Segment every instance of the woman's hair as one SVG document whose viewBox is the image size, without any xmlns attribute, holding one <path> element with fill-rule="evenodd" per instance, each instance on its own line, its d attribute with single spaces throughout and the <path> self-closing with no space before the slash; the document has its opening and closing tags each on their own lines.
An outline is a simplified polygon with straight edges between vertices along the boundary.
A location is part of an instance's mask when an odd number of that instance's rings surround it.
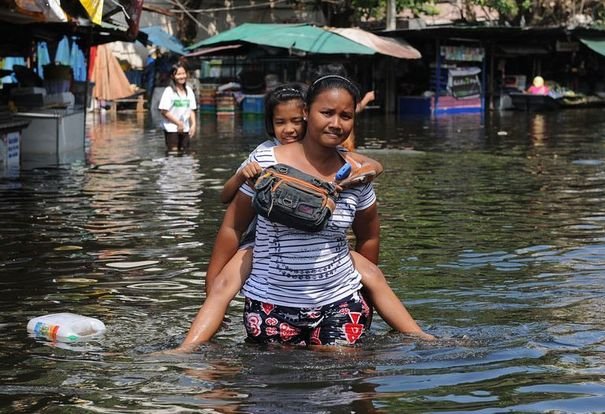
<svg viewBox="0 0 605 414">
<path fill-rule="evenodd" d="M 267 133 L 269 136 L 273 137 L 275 133 L 273 123 L 274 110 L 277 105 L 292 100 L 300 100 L 302 106 L 305 101 L 303 88 L 300 84 L 292 83 L 281 85 L 274 89 L 265 96 L 265 125 Z"/>
<path fill-rule="evenodd" d="M 176 85 L 175 78 L 176 72 L 177 72 L 179 68 L 183 68 L 187 73 L 187 68 L 185 64 L 182 62 L 177 62 L 171 66 L 170 72 L 170 84 L 169 86 L 175 91 L 177 90 Z"/>
<path fill-rule="evenodd" d="M 343 89 L 349 92 L 353 99 L 355 108 L 360 99 L 360 90 L 352 81 L 345 77 L 337 74 L 328 74 L 319 77 L 313 81 L 307 91 L 306 100 L 307 108 L 310 108 L 311 104 L 315 101 L 317 95 L 326 90 L 333 89 Z"/>
</svg>

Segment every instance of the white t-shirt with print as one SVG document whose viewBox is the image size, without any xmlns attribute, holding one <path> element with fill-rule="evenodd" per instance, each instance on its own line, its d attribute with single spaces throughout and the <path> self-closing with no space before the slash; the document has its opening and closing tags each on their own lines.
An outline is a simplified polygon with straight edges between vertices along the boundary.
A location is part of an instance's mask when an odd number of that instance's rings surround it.
<svg viewBox="0 0 605 414">
<path fill-rule="evenodd" d="M 183 123 L 184 127 L 183 132 L 189 132 L 190 127 L 189 122 L 190 115 L 193 110 L 196 110 L 197 106 L 195 95 L 192 89 L 189 85 L 186 85 L 186 96 L 179 96 L 175 90 L 171 86 L 166 87 L 160 100 L 158 108 L 161 110 L 166 110 L 172 114 Z M 165 118 L 163 118 L 162 125 L 166 132 L 177 132 L 178 128 L 176 124 L 169 121 Z"/>
<path fill-rule="evenodd" d="M 361 287 L 361 277 L 352 264 L 347 235 L 357 212 L 368 208 L 376 202 L 376 196 L 371 183 L 344 190 L 336 202 L 336 208 L 324 230 L 313 233 L 295 229 L 269 220 L 259 215 L 256 228 L 253 265 L 251 273 L 242 289 L 242 294 L 246 297 L 271 304 L 301 308 L 314 308 L 339 301 L 358 291 Z M 258 149 L 252 158 L 264 168 L 277 163 L 274 152 L 275 147 Z M 255 191 L 245 183 L 239 190 L 252 198 Z"/>
</svg>

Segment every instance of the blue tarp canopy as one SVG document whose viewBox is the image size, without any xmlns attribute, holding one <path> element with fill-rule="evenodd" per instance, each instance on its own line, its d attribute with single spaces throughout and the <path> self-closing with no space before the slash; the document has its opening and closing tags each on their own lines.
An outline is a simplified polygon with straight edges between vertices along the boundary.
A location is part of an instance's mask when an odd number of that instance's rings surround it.
<svg viewBox="0 0 605 414">
<path fill-rule="evenodd" d="M 187 53 L 184 47 L 180 41 L 174 36 L 168 33 L 159 26 L 149 26 L 151 27 L 141 28 L 140 31 L 144 32 L 148 37 L 148 42 L 152 44 L 168 50 L 177 54 L 184 55 Z"/>
</svg>

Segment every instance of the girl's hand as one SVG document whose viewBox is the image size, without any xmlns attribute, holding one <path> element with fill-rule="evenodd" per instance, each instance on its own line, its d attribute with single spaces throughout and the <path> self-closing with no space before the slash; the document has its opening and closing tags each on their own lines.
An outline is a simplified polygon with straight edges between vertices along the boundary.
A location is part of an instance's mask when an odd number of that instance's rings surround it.
<svg viewBox="0 0 605 414">
<path fill-rule="evenodd" d="M 255 178 L 262 172 L 262 168 L 261 167 L 258 163 L 254 161 L 255 162 L 251 162 L 244 166 L 240 172 L 246 180 L 251 180 Z"/>
<path fill-rule="evenodd" d="M 194 138 L 196 130 L 196 127 L 195 126 L 191 126 L 189 131 L 188 133 L 190 138 Z"/>
<path fill-rule="evenodd" d="M 184 126 L 183 122 L 179 121 L 176 123 L 177 127 L 177 132 L 183 132 L 184 128 Z"/>
</svg>

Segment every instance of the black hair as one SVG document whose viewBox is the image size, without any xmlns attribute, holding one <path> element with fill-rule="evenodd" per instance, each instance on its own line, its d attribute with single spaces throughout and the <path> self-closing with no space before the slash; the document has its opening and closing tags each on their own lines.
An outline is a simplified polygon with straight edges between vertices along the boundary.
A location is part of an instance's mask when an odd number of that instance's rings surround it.
<svg viewBox="0 0 605 414">
<path fill-rule="evenodd" d="M 288 84 L 280 85 L 265 95 L 265 125 L 268 136 L 274 137 L 275 133 L 273 125 L 273 120 L 274 110 L 277 105 L 292 100 L 300 100 L 304 106 L 305 96 L 303 87 L 299 84 L 295 83 L 290 83 Z"/>
<path fill-rule="evenodd" d="M 183 68 L 187 73 L 187 66 L 182 62 L 177 62 L 171 66 L 170 72 L 170 87 L 176 92 L 177 88 L 176 87 L 176 83 L 174 78 L 179 68 Z"/>
<path fill-rule="evenodd" d="M 307 91 L 306 98 L 306 104 L 309 109 L 319 93 L 329 89 L 344 89 L 349 92 L 353 99 L 354 107 L 356 107 L 361 98 L 359 87 L 346 77 L 336 74 L 326 74 L 328 75 L 321 76 L 314 80 Z"/>
</svg>

